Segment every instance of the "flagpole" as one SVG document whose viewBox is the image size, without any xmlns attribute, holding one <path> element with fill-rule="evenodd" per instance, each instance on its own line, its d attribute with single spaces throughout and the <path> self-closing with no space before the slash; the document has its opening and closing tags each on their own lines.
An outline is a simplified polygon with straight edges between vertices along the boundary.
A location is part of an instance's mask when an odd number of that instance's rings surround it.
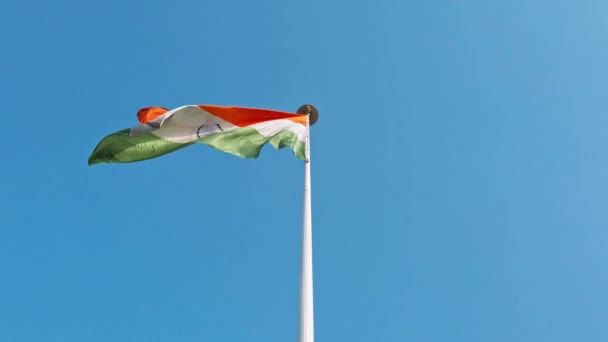
<svg viewBox="0 0 608 342">
<path fill-rule="evenodd" d="M 306 122 L 306 153 L 304 167 L 304 184 L 303 207 L 302 241 L 300 298 L 299 342 L 314 342 L 314 312 L 313 289 L 313 267 L 312 244 L 312 226 L 311 203 L 310 156 L 310 125 L 316 121 L 318 113 L 314 110 L 316 115 L 311 118 L 312 106 L 306 104 L 306 113 L 308 114 Z"/>
</svg>

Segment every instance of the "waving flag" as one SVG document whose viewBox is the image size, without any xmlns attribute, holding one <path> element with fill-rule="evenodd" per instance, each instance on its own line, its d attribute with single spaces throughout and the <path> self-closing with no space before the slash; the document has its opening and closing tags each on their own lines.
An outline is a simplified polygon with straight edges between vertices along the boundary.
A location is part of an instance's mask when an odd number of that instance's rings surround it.
<svg viewBox="0 0 608 342">
<path fill-rule="evenodd" d="M 196 143 L 201 143 L 222 151 L 246 158 L 257 158 L 263 146 L 268 143 L 278 149 L 290 147 L 297 158 L 305 159 L 305 145 L 307 130 L 307 115 L 260 109 L 203 105 L 187 105 L 170 111 L 160 107 L 144 108 L 137 113 L 141 126 L 120 131 L 106 136 L 97 146 L 88 160 L 89 165 L 100 163 L 122 163 L 139 161 L 158 157 Z"/>
</svg>

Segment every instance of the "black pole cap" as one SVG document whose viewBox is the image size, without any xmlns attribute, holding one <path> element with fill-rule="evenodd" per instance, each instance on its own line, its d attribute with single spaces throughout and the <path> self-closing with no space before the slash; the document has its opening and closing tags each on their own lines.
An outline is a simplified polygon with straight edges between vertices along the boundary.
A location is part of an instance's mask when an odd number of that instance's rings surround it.
<svg viewBox="0 0 608 342">
<path fill-rule="evenodd" d="M 298 114 L 305 114 L 309 115 L 309 123 L 311 126 L 315 124 L 317 122 L 318 118 L 318 110 L 314 106 L 309 104 L 305 104 L 300 107 L 297 111 Z"/>
</svg>

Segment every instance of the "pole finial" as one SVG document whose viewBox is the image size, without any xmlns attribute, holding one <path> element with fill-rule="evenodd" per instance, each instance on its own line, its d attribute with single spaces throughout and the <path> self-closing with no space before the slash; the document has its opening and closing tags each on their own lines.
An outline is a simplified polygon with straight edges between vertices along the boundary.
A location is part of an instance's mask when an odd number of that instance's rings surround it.
<svg viewBox="0 0 608 342">
<path fill-rule="evenodd" d="M 311 126 L 315 124 L 317 122 L 318 118 L 318 110 L 313 105 L 307 104 L 305 104 L 301 106 L 300 107 L 297 111 L 298 114 L 305 114 L 309 115 L 309 123 Z"/>
</svg>

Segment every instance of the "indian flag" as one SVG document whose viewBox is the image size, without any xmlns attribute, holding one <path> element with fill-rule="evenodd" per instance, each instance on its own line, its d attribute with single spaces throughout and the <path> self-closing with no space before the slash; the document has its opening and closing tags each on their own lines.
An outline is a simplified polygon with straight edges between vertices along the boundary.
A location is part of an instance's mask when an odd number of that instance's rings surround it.
<svg viewBox="0 0 608 342">
<path fill-rule="evenodd" d="M 89 165 L 100 163 L 122 163 L 139 161 L 158 157 L 196 143 L 204 144 L 219 150 L 245 158 L 257 158 L 263 146 L 268 143 L 278 149 L 285 147 L 291 148 L 297 158 L 306 159 L 307 115 L 261 109 L 204 105 L 187 105 L 170 111 L 160 107 L 151 107 L 142 109 L 137 113 L 141 124 L 137 127 L 123 130 L 106 136 L 97 146 L 88 160 Z"/>
</svg>

